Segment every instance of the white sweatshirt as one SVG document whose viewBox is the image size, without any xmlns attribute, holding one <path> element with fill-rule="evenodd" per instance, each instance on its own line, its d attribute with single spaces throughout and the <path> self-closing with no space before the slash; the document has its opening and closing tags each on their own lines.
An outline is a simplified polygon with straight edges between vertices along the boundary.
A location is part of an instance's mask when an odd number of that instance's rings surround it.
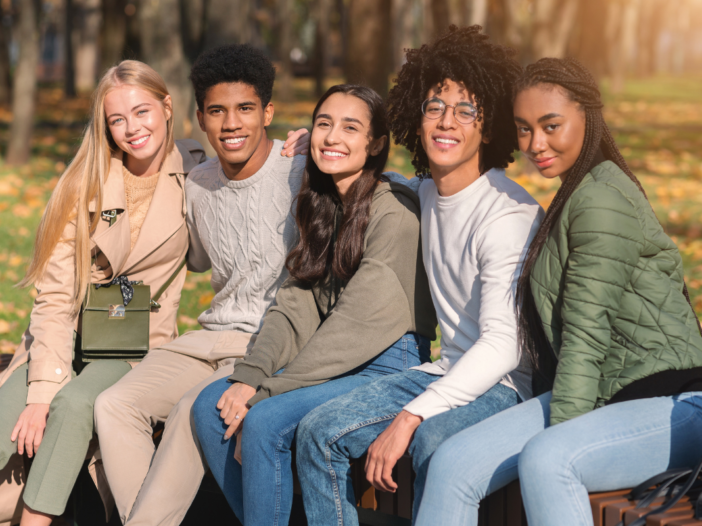
<svg viewBox="0 0 702 526">
<path fill-rule="evenodd" d="M 423 180 L 419 188 L 423 258 L 442 334 L 440 360 L 413 368 L 441 377 L 429 385 L 424 393 L 405 406 L 405 410 L 426 419 L 446 411 L 468 404 L 500 382 L 515 390 L 523 400 L 531 398 L 531 373 L 526 369 L 519 367 L 520 355 L 518 347 L 515 303 L 516 285 L 527 249 L 544 215 L 543 208 L 520 186 L 506 177 L 503 170 L 492 169 L 456 195 L 441 197 L 432 179 Z"/>
</svg>

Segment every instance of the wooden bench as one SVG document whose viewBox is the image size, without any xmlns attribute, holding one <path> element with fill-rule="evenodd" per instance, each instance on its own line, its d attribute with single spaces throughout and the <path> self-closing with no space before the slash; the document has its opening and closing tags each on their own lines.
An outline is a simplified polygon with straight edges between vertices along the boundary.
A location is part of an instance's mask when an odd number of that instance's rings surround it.
<svg viewBox="0 0 702 526">
<path fill-rule="evenodd" d="M 644 515 L 662 503 L 662 499 L 653 502 L 652 507 L 635 509 L 635 504 L 625 498 L 631 490 L 621 490 L 610 492 L 596 493 L 590 494 L 590 502 L 593 514 L 594 526 L 615 526 L 623 520 L 625 526 L 629 525 L 635 520 Z M 693 506 L 688 497 L 683 497 L 680 501 L 664 514 L 654 514 L 647 518 L 645 526 L 702 526 L 702 521 L 695 520 Z"/>
</svg>

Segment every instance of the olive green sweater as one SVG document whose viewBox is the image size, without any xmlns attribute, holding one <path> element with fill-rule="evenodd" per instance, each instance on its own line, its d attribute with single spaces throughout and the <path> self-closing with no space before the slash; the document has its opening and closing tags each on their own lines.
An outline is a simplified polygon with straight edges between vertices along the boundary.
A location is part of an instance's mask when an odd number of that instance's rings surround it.
<svg viewBox="0 0 702 526">
<path fill-rule="evenodd" d="M 328 278 L 312 287 L 289 278 L 278 292 L 275 303 L 266 314 L 262 329 L 250 354 L 237 361 L 231 382 L 242 382 L 258 390 L 248 404 L 252 405 L 265 398 L 300 388 L 319 384 L 349 372 L 378 355 L 408 332 L 414 332 L 431 339 L 435 338 L 436 317 L 422 260 L 420 236 L 420 207 L 417 195 L 404 185 L 395 183 L 380 183 L 373 197 L 368 226 L 365 233 L 363 254 L 358 270 L 348 282 Z M 275 372 L 284 368 L 283 372 L 274 376 Z"/>
</svg>

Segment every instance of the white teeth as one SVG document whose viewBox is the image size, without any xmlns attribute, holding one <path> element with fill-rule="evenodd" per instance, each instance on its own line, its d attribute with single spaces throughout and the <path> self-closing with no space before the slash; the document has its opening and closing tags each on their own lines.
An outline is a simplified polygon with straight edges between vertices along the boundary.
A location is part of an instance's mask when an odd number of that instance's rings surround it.
<svg viewBox="0 0 702 526">
<path fill-rule="evenodd" d="M 345 157 L 348 155 L 340 152 L 327 151 L 323 150 L 324 155 L 336 157 Z"/>
<path fill-rule="evenodd" d="M 446 144 L 458 144 L 458 141 L 449 139 L 440 138 L 436 138 L 435 141 L 439 143 Z"/>
<path fill-rule="evenodd" d="M 230 139 L 226 139 L 223 141 L 227 144 L 238 144 L 244 141 L 245 139 L 245 137 L 239 137 L 237 138 Z"/>
<path fill-rule="evenodd" d="M 150 136 L 146 136 L 134 141 L 129 142 L 131 143 L 129 144 L 135 145 L 139 145 L 144 143 L 149 137 Z"/>
</svg>

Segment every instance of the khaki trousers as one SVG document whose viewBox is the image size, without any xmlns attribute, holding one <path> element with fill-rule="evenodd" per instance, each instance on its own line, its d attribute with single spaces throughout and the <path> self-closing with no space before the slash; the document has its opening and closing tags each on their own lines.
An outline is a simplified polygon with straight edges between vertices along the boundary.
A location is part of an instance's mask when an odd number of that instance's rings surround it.
<svg viewBox="0 0 702 526">
<path fill-rule="evenodd" d="M 191 407 L 200 392 L 210 383 L 233 374 L 234 358 L 244 356 L 253 344 L 256 336 L 236 331 L 213 331 L 201 330 L 188 333 L 161 348 L 151 350 L 140 364 L 98 397 L 95 406 L 95 422 L 100 444 L 103 465 L 120 518 L 124 524 L 151 526 L 180 524 L 197 492 L 206 468 L 206 463 L 191 423 Z M 160 446 L 156 449 L 152 440 L 153 426 L 163 422 L 165 427 Z"/>
</svg>

